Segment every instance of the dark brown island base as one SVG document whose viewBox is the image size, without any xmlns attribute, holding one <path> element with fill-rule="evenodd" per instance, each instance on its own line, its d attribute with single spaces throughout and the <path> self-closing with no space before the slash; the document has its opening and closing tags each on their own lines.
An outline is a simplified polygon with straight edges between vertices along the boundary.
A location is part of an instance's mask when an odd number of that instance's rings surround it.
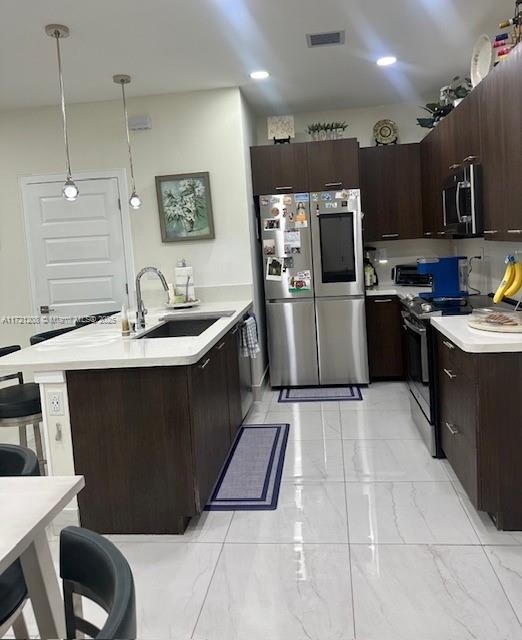
<svg viewBox="0 0 522 640">
<path fill-rule="evenodd" d="M 103 534 L 183 534 L 192 516 L 202 512 L 242 420 L 238 356 L 239 334 L 237 325 L 194 365 L 68 371 L 66 375 L 69 401 L 75 472 L 85 476 L 85 489 L 78 497 L 81 525 Z"/>
</svg>

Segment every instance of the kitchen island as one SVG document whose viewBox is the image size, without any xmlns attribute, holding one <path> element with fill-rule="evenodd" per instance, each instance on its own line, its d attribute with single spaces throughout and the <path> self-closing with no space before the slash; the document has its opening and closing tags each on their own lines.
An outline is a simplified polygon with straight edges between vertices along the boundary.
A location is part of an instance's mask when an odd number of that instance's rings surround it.
<svg viewBox="0 0 522 640">
<path fill-rule="evenodd" d="M 125 534 L 182 534 L 191 517 L 202 512 L 244 415 L 241 404 L 239 361 L 239 324 L 252 305 L 250 301 L 229 303 L 205 303 L 196 310 L 175 311 L 157 309 L 148 313 L 146 327 L 131 338 L 122 338 L 119 314 L 103 322 L 84 327 L 2 358 L 0 370 L 32 372 L 40 385 L 49 473 L 55 475 L 84 474 L 87 486 L 78 499 L 81 525 L 102 533 Z M 66 523 L 77 521 L 76 505 L 70 505 Z"/>
<path fill-rule="evenodd" d="M 436 373 L 438 385 L 439 429 L 442 449 L 475 508 L 489 513 L 498 529 L 522 531 L 522 467 L 520 463 L 520 452 L 522 448 L 522 407 L 520 400 L 522 393 L 522 335 L 481 331 L 468 326 L 468 316 L 431 317 L 431 323 L 436 331 Z"/>
</svg>

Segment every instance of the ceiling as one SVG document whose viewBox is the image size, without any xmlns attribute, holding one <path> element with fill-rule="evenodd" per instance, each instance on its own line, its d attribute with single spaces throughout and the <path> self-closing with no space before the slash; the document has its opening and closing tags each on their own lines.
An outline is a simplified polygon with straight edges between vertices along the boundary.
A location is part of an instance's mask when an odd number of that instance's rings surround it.
<svg viewBox="0 0 522 640">
<path fill-rule="evenodd" d="M 456 74 L 468 73 L 473 42 L 483 31 L 494 35 L 498 21 L 513 14 L 514 0 L 63 0 L 0 0 L 0 109 L 48 105 L 58 102 L 54 43 L 44 34 L 44 24 L 58 22 L 71 28 L 71 37 L 63 42 L 64 71 L 67 98 L 71 103 L 118 99 L 118 88 L 112 82 L 113 73 L 130 73 L 133 78 L 128 95 L 148 95 L 233 86 L 240 86 L 257 113 L 266 114 L 365 106 L 417 100 L 432 95 Z M 305 33 L 346 29 L 346 45 L 307 49 Z M 400 60 L 394 67 L 382 68 L 375 66 L 375 58 L 391 53 Z M 258 68 L 270 70 L 270 80 L 257 83 L 249 79 L 249 72 Z"/>
</svg>

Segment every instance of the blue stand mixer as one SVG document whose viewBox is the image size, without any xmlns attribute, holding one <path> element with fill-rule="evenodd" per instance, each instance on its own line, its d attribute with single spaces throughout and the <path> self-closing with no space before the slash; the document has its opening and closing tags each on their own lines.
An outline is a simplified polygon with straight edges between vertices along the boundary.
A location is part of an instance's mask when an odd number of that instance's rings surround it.
<svg viewBox="0 0 522 640">
<path fill-rule="evenodd" d="M 426 300 L 432 301 L 437 300 L 444 301 L 468 299 L 467 282 L 468 266 L 466 257 L 462 256 L 449 256 L 447 257 L 419 258 L 417 261 L 417 272 L 423 274 L 430 274 L 432 278 L 432 291 L 419 293 L 419 296 Z"/>
</svg>

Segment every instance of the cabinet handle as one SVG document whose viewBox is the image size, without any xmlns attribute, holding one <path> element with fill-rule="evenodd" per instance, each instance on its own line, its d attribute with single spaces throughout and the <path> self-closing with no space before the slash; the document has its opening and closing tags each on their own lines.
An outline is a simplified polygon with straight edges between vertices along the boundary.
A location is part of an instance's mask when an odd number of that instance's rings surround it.
<svg viewBox="0 0 522 640">
<path fill-rule="evenodd" d="M 449 170 L 454 170 L 461 167 L 461 164 L 453 164 L 449 166 Z"/>
<path fill-rule="evenodd" d="M 432 232 L 426 232 L 425 231 L 424 236 L 431 236 L 432 234 Z"/>
<path fill-rule="evenodd" d="M 456 375 L 452 373 L 453 372 L 449 370 L 444 368 L 443 370 L 450 379 L 453 379 L 457 377 Z"/>
<path fill-rule="evenodd" d="M 202 370 L 210 363 L 211 359 L 209 358 L 207 358 L 203 364 L 198 367 Z"/>
<path fill-rule="evenodd" d="M 447 422 L 445 422 L 445 425 L 450 432 L 452 436 L 458 435 L 459 433 L 459 431 L 453 427 L 456 425 L 453 425 Z"/>
<path fill-rule="evenodd" d="M 478 160 L 478 156 L 472 155 L 471 155 L 464 158 L 463 163 L 472 163 Z"/>
<path fill-rule="evenodd" d="M 393 300 L 390 298 L 386 299 L 376 299 L 372 302 L 379 303 L 391 303 Z"/>
<path fill-rule="evenodd" d="M 275 189 L 276 191 L 291 190 L 293 189 L 293 186 L 278 186 L 280 187 L 275 187 Z"/>
<path fill-rule="evenodd" d="M 509 229 L 508 228 L 507 233 L 512 234 L 520 234 L 522 233 L 522 229 Z"/>
<path fill-rule="evenodd" d="M 493 235 L 498 233 L 498 230 L 485 230 L 483 231 L 484 235 Z"/>
<path fill-rule="evenodd" d="M 221 343 L 217 348 L 218 351 L 221 351 L 225 345 L 225 341 Z"/>
<path fill-rule="evenodd" d="M 327 187 L 331 187 L 342 186 L 342 182 L 332 182 L 330 183 L 325 183 L 324 186 Z"/>
<path fill-rule="evenodd" d="M 239 330 L 239 324 L 237 324 L 232 332 L 232 335 L 236 335 Z"/>
<path fill-rule="evenodd" d="M 390 234 L 382 234 L 381 237 L 384 238 L 395 238 L 399 237 L 399 234 L 397 233 L 394 233 Z"/>
<path fill-rule="evenodd" d="M 453 344 L 445 340 L 442 340 L 443 344 L 449 349 L 452 350 L 455 348 Z"/>
</svg>

